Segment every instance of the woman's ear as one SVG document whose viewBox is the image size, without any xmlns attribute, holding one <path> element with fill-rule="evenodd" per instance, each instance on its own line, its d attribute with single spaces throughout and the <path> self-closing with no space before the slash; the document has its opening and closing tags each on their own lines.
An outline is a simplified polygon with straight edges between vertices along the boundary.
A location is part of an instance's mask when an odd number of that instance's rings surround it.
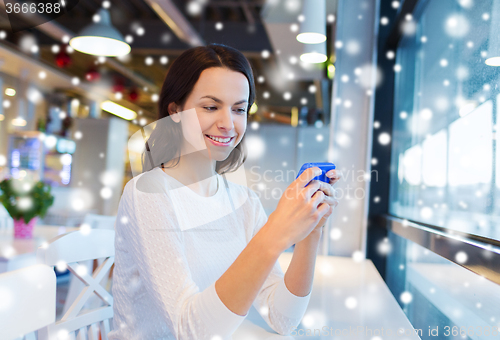
<svg viewBox="0 0 500 340">
<path fill-rule="evenodd" d="M 174 122 L 179 123 L 180 121 L 180 117 L 177 113 L 177 105 L 173 102 L 168 105 L 168 111 L 170 116 Z"/>
</svg>

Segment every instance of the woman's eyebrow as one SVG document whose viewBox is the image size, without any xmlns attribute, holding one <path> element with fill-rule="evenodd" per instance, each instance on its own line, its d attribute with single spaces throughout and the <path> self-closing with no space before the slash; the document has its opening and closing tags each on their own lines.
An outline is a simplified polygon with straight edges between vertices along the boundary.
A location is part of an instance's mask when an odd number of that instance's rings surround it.
<svg viewBox="0 0 500 340">
<path fill-rule="evenodd" d="M 223 101 L 213 96 L 208 95 L 203 97 L 202 97 L 199 99 L 208 98 L 209 98 L 215 101 L 215 102 L 222 103 L 223 103 Z M 242 100 L 241 100 L 233 104 L 234 105 L 236 105 L 247 102 L 248 101 L 244 99 Z"/>
<path fill-rule="evenodd" d="M 219 99 L 215 97 L 208 95 L 203 97 L 202 97 L 199 99 L 208 98 L 209 98 L 215 101 L 215 102 L 222 103 L 222 100 Z"/>
</svg>

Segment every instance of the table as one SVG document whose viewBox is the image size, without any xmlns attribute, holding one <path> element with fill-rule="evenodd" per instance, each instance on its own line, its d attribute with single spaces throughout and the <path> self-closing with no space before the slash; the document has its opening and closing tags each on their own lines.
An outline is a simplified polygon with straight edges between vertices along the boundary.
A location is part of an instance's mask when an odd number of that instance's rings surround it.
<svg viewBox="0 0 500 340">
<path fill-rule="evenodd" d="M 308 308 L 301 323 L 291 336 L 281 336 L 272 330 L 252 305 L 247 317 L 233 335 L 233 340 L 278 340 L 306 338 L 310 340 L 319 339 L 335 339 L 342 340 L 349 339 L 363 340 L 384 339 L 415 340 L 420 339 L 403 311 L 373 264 L 368 258 L 358 263 L 349 257 L 329 256 L 317 255 L 312 292 Z M 293 253 L 282 253 L 278 261 L 285 273 Z M 427 335 L 427 329 L 422 329 L 422 334 Z M 402 335 L 397 333 L 399 329 L 406 333 Z M 392 336 L 387 333 L 392 330 Z"/>
<path fill-rule="evenodd" d="M 14 239 L 14 228 L 4 228 L 0 229 L 0 273 L 17 269 L 36 264 L 36 254 L 37 248 L 45 242 L 61 234 L 72 231 L 79 230 L 79 227 L 49 226 L 51 225 L 35 225 L 32 239 Z"/>
</svg>

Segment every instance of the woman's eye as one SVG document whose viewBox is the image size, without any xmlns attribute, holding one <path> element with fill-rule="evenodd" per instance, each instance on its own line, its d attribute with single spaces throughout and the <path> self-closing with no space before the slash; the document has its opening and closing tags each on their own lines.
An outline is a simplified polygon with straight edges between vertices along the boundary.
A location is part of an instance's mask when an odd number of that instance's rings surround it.
<svg viewBox="0 0 500 340">
<path fill-rule="evenodd" d="M 242 108 L 243 109 L 238 109 L 237 111 L 243 114 L 246 113 L 246 109 Z"/>
<path fill-rule="evenodd" d="M 206 109 L 210 111 L 213 111 L 210 109 L 214 109 L 214 110 L 218 108 L 215 107 L 203 107 Z"/>
</svg>

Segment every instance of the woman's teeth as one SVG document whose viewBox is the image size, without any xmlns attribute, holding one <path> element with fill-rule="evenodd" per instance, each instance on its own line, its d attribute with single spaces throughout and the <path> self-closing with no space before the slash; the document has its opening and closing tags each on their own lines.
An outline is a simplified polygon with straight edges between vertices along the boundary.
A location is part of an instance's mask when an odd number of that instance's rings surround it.
<svg viewBox="0 0 500 340">
<path fill-rule="evenodd" d="M 230 141 L 232 137 L 226 138 L 221 138 L 215 137 L 208 135 L 206 136 L 218 142 L 222 143 L 226 143 Z"/>
</svg>

